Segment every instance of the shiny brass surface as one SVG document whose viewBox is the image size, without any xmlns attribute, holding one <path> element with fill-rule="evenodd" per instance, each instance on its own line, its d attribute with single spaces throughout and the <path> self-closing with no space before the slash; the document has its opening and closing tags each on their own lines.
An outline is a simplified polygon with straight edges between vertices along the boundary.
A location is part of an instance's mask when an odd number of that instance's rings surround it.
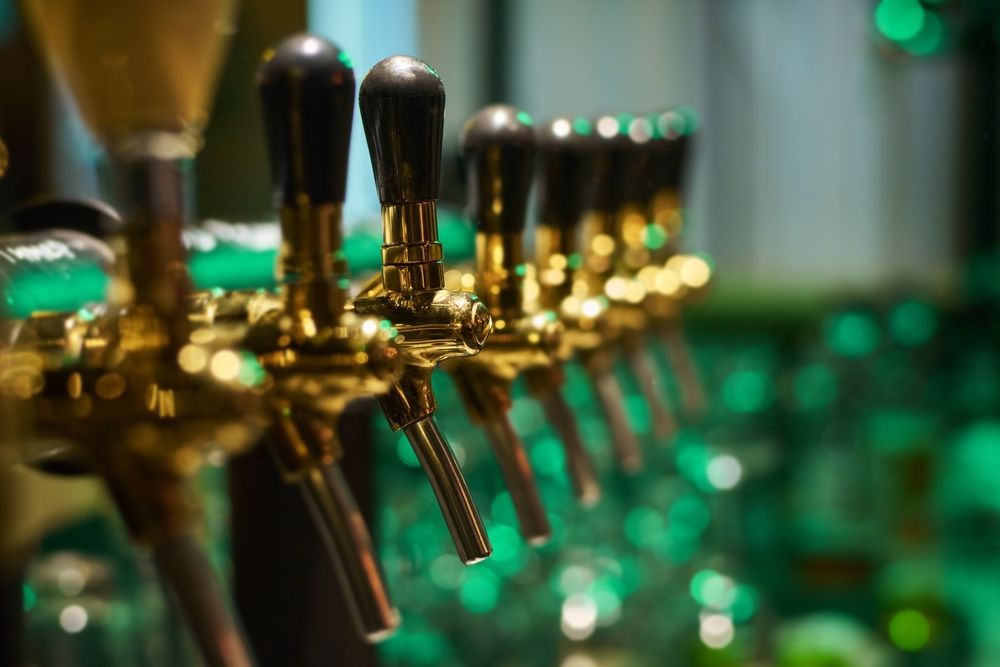
<svg viewBox="0 0 1000 667">
<path fill-rule="evenodd" d="M 510 493 L 518 520 L 520 531 L 526 542 L 534 546 L 539 546 L 548 542 L 552 535 L 552 529 L 523 444 L 507 417 L 505 415 L 486 422 L 482 426 L 499 465 L 504 482 Z"/>
<path fill-rule="evenodd" d="M 490 556 L 492 548 L 484 525 L 451 449 L 432 416 L 405 425 L 403 430 L 429 480 L 460 558 L 466 564 L 473 564 Z"/>
<path fill-rule="evenodd" d="M 383 238 L 382 258 L 383 264 L 382 277 L 386 291 L 406 293 L 438 290 L 444 287 L 442 262 L 443 254 L 438 239 L 436 201 L 425 201 L 415 203 L 387 204 L 382 207 Z"/>
<path fill-rule="evenodd" d="M 474 294 L 444 289 L 442 253 L 438 242 L 436 200 L 411 203 L 384 203 L 382 207 L 383 244 L 382 248 L 383 270 L 362 287 L 350 307 L 357 316 L 379 318 L 390 323 L 398 334 L 397 342 L 403 370 L 396 380 L 378 400 L 391 428 L 404 430 L 430 482 L 460 557 L 467 564 L 489 557 L 491 547 L 480 517 L 454 456 L 433 419 L 437 407 L 430 376 L 439 363 L 451 358 L 473 356 L 480 353 L 493 328 L 493 321 L 489 310 Z"/>
</svg>

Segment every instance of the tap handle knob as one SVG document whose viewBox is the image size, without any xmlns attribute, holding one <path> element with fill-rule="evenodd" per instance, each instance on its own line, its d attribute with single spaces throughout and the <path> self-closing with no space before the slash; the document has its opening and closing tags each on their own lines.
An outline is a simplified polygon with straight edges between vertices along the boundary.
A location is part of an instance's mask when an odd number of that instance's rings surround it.
<svg viewBox="0 0 1000 667">
<path fill-rule="evenodd" d="M 370 153 L 379 198 L 383 205 L 402 204 L 436 200 L 439 196 L 445 95 L 444 87 L 438 75 L 428 64 L 412 56 L 395 55 L 376 63 L 360 85 L 359 102 L 362 121 Z"/>
<path fill-rule="evenodd" d="M 598 171 L 595 150 L 595 140 L 592 121 L 585 118 L 555 117 L 539 128 L 537 136 L 538 154 L 538 197 L 539 225 L 571 230 L 578 226 L 590 206 Z"/>
<path fill-rule="evenodd" d="M 334 44 L 314 35 L 300 34 L 288 38 L 266 52 L 256 75 L 269 148 L 275 197 L 280 206 L 330 204 L 344 202 L 349 147 L 354 105 L 355 77 L 349 56 Z"/>
<path fill-rule="evenodd" d="M 470 218 L 480 232 L 514 234 L 524 231 L 527 202 L 532 182 L 535 139 L 531 116 L 509 105 L 491 105 L 479 111 L 467 121 L 462 131 L 460 141 L 467 174 L 469 191 L 468 210 Z"/>
</svg>

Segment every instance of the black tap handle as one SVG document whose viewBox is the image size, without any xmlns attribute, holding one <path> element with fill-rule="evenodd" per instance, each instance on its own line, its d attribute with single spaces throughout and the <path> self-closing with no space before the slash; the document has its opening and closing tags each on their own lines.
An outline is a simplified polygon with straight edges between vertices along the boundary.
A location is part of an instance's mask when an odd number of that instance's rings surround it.
<svg viewBox="0 0 1000 667">
<path fill-rule="evenodd" d="M 598 174 L 595 136 L 592 122 L 586 118 L 556 117 L 545 123 L 537 131 L 538 160 L 537 169 L 539 225 L 568 229 L 576 228 L 591 205 Z"/>
<path fill-rule="evenodd" d="M 467 121 L 463 128 L 460 141 L 468 179 L 468 215 L 479 231 L 497 233 L 518 233 L 524 230 L 527 201 L 532 182 L 535 140 L 531 117 L 526 113 L 508 105 L 491 105 L 479 111 Z"/>
<path fill-rule="evenodd" d="M 360 87 L 359 101 L 361 116 L 372 162 L 379 199 L 384 204 L 400 204 L 436 200 L 439 196 L 445 96 L 444 87 L 437 73 L 427 64 L 413 56 L 397 55 L 385 59 L 376 64 L 366 76 Z"/>
<path fill-rule="evenodd" d="M 280 205 L 340 203 L 344 201 L 349 146 L 354 107 L 355 79 L 349 56 L 335 45 L 315 35 L 301 34 L 284 39 L 277 47 L 266 52 L 256 75 L 269 146 L 275 195 Z"/>
<path fill-rule="evenodd" d="M 594 209 L 612 214 L 628 203 L 643 204 L 643 175 L 649 151 L 644 148 L 652 137 L 651 125 L 647 119 L 634 117 L 630 114 L 620 114 L 616 116 L 603 116 L 595 122 L 599 171 L 598 183 L 594 197 Z"/>
</svg>

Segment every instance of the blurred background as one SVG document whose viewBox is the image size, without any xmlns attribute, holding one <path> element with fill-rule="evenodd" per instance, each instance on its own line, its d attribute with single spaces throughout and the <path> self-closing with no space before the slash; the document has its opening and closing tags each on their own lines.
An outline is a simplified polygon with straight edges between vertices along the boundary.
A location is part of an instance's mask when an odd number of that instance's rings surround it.
<svg viewBox="0 0 1000 667">
<path fill-rule="evenodd" d="M 537 404 L 520 391 L 511 417 L 527 443 L 557 535 L 539 550 L 523 543 L 485 442 L 468 423 L 448 377 L 435 378 L 444 430 L 454 442 L 494 543 L 494 559 L 467 569 L 458 562 L 409 446 L 364 405 L 351 422 L 347 461 L 360 459 L 359 487 L 404 624 L 396 636 L 374 651 L 353 644 L 344 617 L 302 591 L 258 602 L 247 630 L 273 625 L 301 634 L 302 655 L 268 664 L 483 665 L 830 665 L 861 666 L 1000 665 L 1000 349 L 997 344 L 1000 267 L 997 262 L 1000 4 L 993 0 L 627 0 L 246 0 L 195 173 L 198 218 L 253 222 L 274 219 L 254 76 L 261 52 L 288 34 L 308 29 L 332 40 L 351 53 L 359 78 L 385 55 L 411 52 L 435 67 L 447 90 L 443 184 L 445 260 L 458 264 L 471 256 L 457 139 L 464 120 L 486 103 L 510 102 L 541 120 L 557 114 L 645 113 L 679 104 L 696 130 L 684 194 L 686 251 L 702 253 L 714 269 L 712 294 L 685 314 L 685 329 L 710 400 L 705 417 L 683 421 L 671 442 L 657 442 L 635 383 L 622 370 L 630 419 L 650 452 L 646 471 L 633 477 L 617 473 L 582 370 L 571 365 L 567 393 L 605 481 L 605 496 L 593 510 L 575 508 L 562 469 L 561 451 Z M 183 632 L 162 601 L 148 564 L 133 554 L 94 482 L 18 478 L 7 489 L 31 488 L 30 501 L 0 509 L 10 520 L 4 547 L 27 555 L 6 619 L 25 611 L 23 665 L 193 664 Z M 43 195 L 98 196 L 99 157 L 63 91 L 51 82 L 14 1 L 1 0 L 0 13 L 0 134 L 9 149 L 9 172 L 0 182 L 0 209 Z M 379 207 L 360 123 L 356 118 L 346 209 L 357 273 L 378 267 Z M 234 490 L 221 463 L 204 473 L 206 537 L 219 568 L 230 575 L 233 544 L 248 538 L 227 519 Z M 268 287 L 273 248 L 235 258 L 261 268 L 244 281 Z M 662 358 L 665 393 L 677 402 L 677 387 Z M 308 648 L 317 637 L 341 637 L 335 648 Z M 282 530 L 262 516 L 255 530 Z M 277 620 L 288 607 L 302 610 L 283 624 Z"/>
</svg>

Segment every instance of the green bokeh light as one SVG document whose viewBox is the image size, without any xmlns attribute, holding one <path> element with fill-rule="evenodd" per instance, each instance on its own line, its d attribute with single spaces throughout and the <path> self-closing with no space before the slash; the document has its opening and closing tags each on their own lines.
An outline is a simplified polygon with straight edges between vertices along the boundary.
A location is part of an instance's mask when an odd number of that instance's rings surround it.
<svg viewBox="0 0 1000 667">
<path fill-rule="evenodd" d="M 811 410 L 821 409 L 831 406 L 837 398 L 839 390 L 837 376 L 828 365 L 817 363 L 803 367 L 796 375 L 793 382 L 793 396 L 800 407 Z"/>
<path fill-rule="evenodd" d="M 894 644 L 901 649 L 907 651 L 917 651 L 925 647 L 930 640 L 931 632 L 930 623 L 924 614 L 914 609 L 905 609 L 899 611 L 892 616 L 889 623 L 889 635 Z"/>
<path fill-rule="evenodd" d="M 723 400 L 728 407 L 736 412 L 751 413 L 762 411 L 770 404 L 773 393 L 770 379 L 763 372 L 752 370 L 741 370 L 733 373 L 726 379 L 723 388 Z"/>
<path fill-rule="evenodd" d="M 624 531 L 627 538 L 634 544 L 638 546 L 645 546 L 654 542 L 665 531 L 665 524 L 663 516 L 653 508 L 642 506 L 630 510 L 624 520 Z"/>
<path fill-rule="evenodd" d="M 907 346 L 918 346 L 927 343 L 936 333 L 938 325 L 937 313 L 926 303 L 915 300 L 907 300 L 896 305 L 891 312 L 889 318 L 889 324 L 890 334 L 895 341 Z"/>
<path fill-rule="evenodd" d="M 547 436 L 536 441 L 530 450 L 530 457 L 532 466 L 539 475 L 553 476 L 562 475 L 565 464 L 565 455 L 561 444 L 557 437 Z"/>
<path fill-rule="evenodd" d="M 946 27 L 944 22 L 935 12 L 925 12 L 925 19 L 919 32 L 913 37 L 903 43 L 904 49 L 915 56 L 926 56 L 936 53 L 944 46 L 946 39 Z"/>
<path fill-rule="evenodd" d="M 880 32 L 888 39 L 899 42 L 911 39 L 918 35 L 926 19 L 927 12 L 918 0 L 881 0 L 875 11 L 875 23 Z"/>
<path fill-rule="evenodd" d="M 862 357 L 872 353 L 880 343 L 880 334 L 876 322 L 869 316 L 860 312 L 845 312 L 830 318 L 827 322 L 825 328 L 825 340 L 830 349 L 836 353 L 848 357 Z"/>
<path fill-rule="evenodd" d="M 500 591 L 500 585 L 496 575 L 484 567 L 470 569 L 459 593 L 461 604 L 470 612 L 476 614 L 484 614 L 494 609 L 498 603 Z"/>
<path fill-rule="evenodd" d="M 591 121 L 584 117 L 576 117 L 572 122 L 572 126 L 574 131 L 582 136 L 590 136 L 593 131 L 593 125 Z"/>
<path fill-rule="evenodd" d="M 663 247 L 666 243 L 669 237 L 667 232 L 659 225 L 654 224 L 650 224 L 645 227 L 644 243 L 646 248 L 652 250 L 657 250 Z"/>
</svg>

